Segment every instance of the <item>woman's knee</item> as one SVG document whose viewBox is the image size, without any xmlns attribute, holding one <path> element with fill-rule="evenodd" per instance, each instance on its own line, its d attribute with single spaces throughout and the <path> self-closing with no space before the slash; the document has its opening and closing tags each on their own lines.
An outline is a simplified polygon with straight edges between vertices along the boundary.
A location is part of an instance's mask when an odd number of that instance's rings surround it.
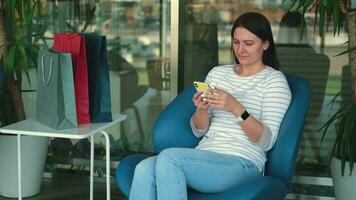
<svg viewBox="0 0 356 200">
<path fill-rule="evenodd" d="M 179 166 L 186 158 L 190 151 L 194 150 L 195 149 L 181 148 L 169 148 L 164 150 L 158 155 L 157 162 L 156 168 L 157 167 L 161 166 L 163 167 L 172 164 L 176 166 Z"/>
<path fill-rule="evenodd" d="M 136 165 L 135 170 L 135 175 L 144 176 L 148 175 L 154 176 L 155 169 L 157 157 L 155 155 L 154 157 L 150 157 L 143 160 Z"/>
</svg>

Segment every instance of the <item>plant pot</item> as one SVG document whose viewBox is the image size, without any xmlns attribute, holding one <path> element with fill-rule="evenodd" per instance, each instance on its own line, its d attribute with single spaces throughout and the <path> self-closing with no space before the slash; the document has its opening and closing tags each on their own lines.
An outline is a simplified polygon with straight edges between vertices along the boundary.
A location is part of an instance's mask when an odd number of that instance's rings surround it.
<svg viewBox="0 0 356 200">
<path fill-rule="evenodd" d="M 355 188 L 356 182 L 356 166 L 355 168 L 356 163 L 355 162 L 352 173 L 353 172 L 351 176 L 349 175 L 350 173 L 349 162 L 346 162 L 345 173 L 344 171 L 344 176 L 341 176 L 341 160 L 337 158 L 333 157 L 332 159 L 331 166 L 331 174 L 333 182 L 335 197 L 336 200 L 348 200 L 353 198 L 356 197 L 356 192 Z"/>
<path fill-rule="evenodd" d="M 48 141 L 48 137 L 21 136 L 22 168 L 22 197 L 27 197 L 35 195 L 39 193 L 41 188 L 42 178 L 45 161 L 47 155 Z M 17 167 L 18 163 L 17 156 L 17 136 L 11 135 L 0 135 L 0 195 L 7 197 L 14 198 L 18 197 L 18 182 Z"/>
</svg>

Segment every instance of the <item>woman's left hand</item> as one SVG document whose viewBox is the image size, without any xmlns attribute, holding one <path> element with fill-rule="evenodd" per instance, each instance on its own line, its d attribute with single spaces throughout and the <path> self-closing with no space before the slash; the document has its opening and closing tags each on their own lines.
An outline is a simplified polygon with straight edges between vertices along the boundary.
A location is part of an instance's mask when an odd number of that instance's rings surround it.
<svg viewBox="0 0 356 200">
<path fill-rule="evenodd" d="M 210 103 L 210 107 L 220 109 L 222 109 L 228 112 L 234 112 L 239 111 L 244 109 L 242 105 L 230 94 L 222 89 L 221 89 L 216 88 L 208 90 L 212 93 L 208 94 L 207 95 L 207 102 Z"/>
</svg>

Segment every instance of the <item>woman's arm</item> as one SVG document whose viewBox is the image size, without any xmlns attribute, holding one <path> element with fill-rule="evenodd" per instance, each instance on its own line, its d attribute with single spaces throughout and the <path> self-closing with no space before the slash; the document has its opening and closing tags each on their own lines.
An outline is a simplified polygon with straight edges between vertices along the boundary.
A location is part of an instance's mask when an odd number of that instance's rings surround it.
<svg viewBox="0 0 356 200">
<path fill-rule="evenodd" d="M 205 98 L 205 93 L 197 92 L 193 97 L 193 101 L 196 107 L 196 110 L 191 119 L 190 125 L 195 136 L 200 137 L 202 137 L 207 132 L 209 125 L 209 118 L 208 109 L 209 105 Z"/>
<path fill-rule="evenodd" d="M 239 118 L 246 110 L 234 97 L 227 92 L 223 90 L 215 88 L 210 90 L 212 94 L 211 95 L 207 95 L 207 101 L 211 106 L 213 108 L 222 109 L 228 112 L 230 112 L 236 116 L 236 118 Z M 263 132 L 264 129 L 262 124 L 254 117 L 251 114 L 247 119 L 241 122 L 240 124 L 246 135 L 250 140 L 250 141 L 255 143 L 259 141 L 262 136 Z"/>
<path fill-rule="evenodd" d="M 291 98 L 290 90 L 289 89 L 288 84 L 284 76 L 279 76 L 268 83 L 263 100 L 261 113 L 262 115 L 261 121 L 258 121 L 254 116 L 250 114 L 248 118 L 240 122 L 241 127 L 251 142 L 255 143 L 263 149 L 267 151 L 273 146 L 279 131 L 279 127 L 286 111 L 288 108 Z M 211 92 L 216 95 L 208 95 L 207 100 L 212 108 L 222 109 L 233 114 L 238 118 L 246 111 L 246 108 L 242 105 L 231 95 L 223 90 L 219 89 L 212 89 Z"/>
<path fill-rule="evenodd" d="M 250 114 L 248 118 L 240 122 L 241 127 L 251 142 L 255 143 L 259 142 L 261 138 L 264 133 L 264 128 L 261 122 L 258 121 L 254 116 Z M 237 118 L 241 116 L 246 110 L 245 109 L 237 100 L 235 104 L 235 108 L 236 107 L 232 112 Z"/>
<path fill-rule="evenodd" d="M 202 110 L 198 108 L 197 108 L 192 118 L 192 120 L 194 124 L 197 129 L 204 130 L 208 128 L 209 126 L 209 115 L 207 111 L 208 110 Z"/>
</svg>

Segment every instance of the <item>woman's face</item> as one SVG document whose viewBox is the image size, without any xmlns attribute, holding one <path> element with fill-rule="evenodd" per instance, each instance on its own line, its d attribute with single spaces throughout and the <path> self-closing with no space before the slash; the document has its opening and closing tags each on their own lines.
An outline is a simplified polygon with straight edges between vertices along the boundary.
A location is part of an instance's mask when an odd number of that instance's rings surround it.
<svg viewBox="0 0 356 200">
<path fill-rule="evenodd" d="M 268 41 L 264 41 L 246 29 L 241 27 L 235 28 L 233 40 L 233 47 L 235 55 L 239 61 L 240 64 L 245 66 L 252 65 L 260 63 L 262 63 L 263 52 L 267 49 L 269 45 Z"/>
</svg>

